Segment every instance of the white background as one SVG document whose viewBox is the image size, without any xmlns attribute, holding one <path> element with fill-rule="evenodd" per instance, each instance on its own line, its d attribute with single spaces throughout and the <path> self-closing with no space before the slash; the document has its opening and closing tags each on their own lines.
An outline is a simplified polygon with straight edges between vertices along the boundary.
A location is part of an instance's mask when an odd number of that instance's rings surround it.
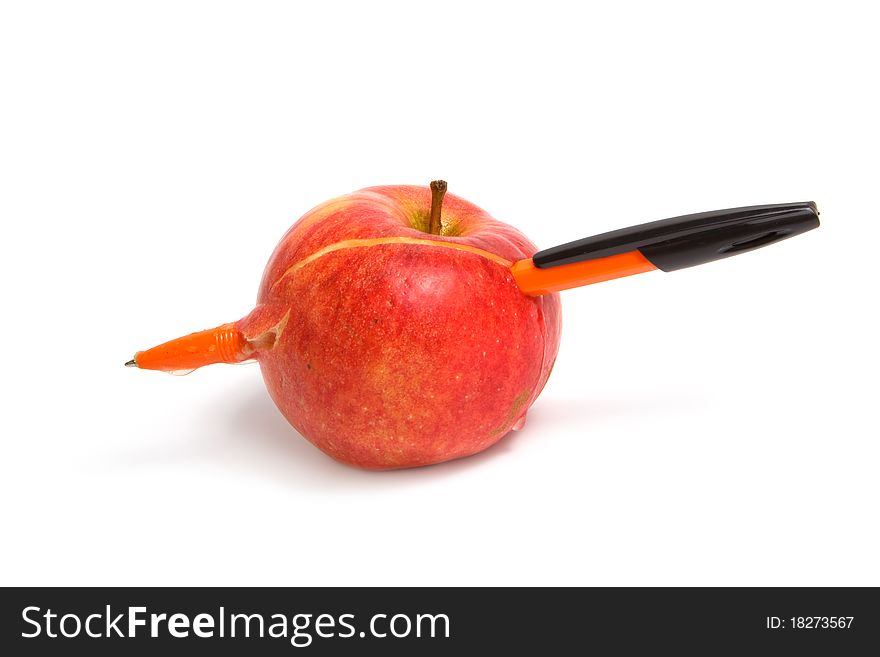
<svg viewBox="0 0 880 657">
<path fill-rule="evenodd" d="M 158 2 L 6 3 L 0 11 L 0 179 L 3 375 L 0 576 L 2 584 L 299 584 L 880 585 L 877 268 L 880 154 L 877 21 L 864 3 L 618 3 L 602 9 L 548 1 L 537 3 L 290 3 Z M 767 249 L 681 272 L 648 274 L 564 293 L 563 341 L 557 367 L 523 431 L 474 458 L 424 469 L 372 474 L 336 464 L 296 434 L 273 407 L 256 366 L 215 366 L 180 379 L 121 367 L 135 350 L 248 313 L 266 260 L 285 229 L 309 208 L 331 197 L 373 184 L 422 183 L 447 178 L 451 190 L 526 232 L 541 248 L 611 229 L 683 213 L 759 203 L 817 200 L 823 227 Z"/>
</svg>

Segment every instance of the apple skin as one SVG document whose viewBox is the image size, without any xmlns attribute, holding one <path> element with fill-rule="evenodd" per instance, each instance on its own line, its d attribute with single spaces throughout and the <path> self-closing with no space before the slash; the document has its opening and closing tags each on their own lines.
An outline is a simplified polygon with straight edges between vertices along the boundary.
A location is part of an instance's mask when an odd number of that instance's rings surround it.
<svg viewBox="0 0 880 657">
<path fill-rule="evenodd" d="M 427 233 L 432 195 L 426 186 L 384 186 L 368 188 L 324 203 L 307 213 L 285 234 L 268 262 L 259 290 L 257 308 L 236 324 L 254 348 L 270 395 L 287 420 L 308 440 L 337 460 L 367 469 L 388 469 L 427 465 L 479 453 L 525 423 L 525 414 L 546 383 L 558 351 L 561 318 L 559 294 L 531 297 L 520 292 L 508 268 L 511 262 L 533 255 L 537 248 L 515 228 L 498 221 L 473 204 L 448 193 L 443 202 L 441 235 Z"/>
</svg>

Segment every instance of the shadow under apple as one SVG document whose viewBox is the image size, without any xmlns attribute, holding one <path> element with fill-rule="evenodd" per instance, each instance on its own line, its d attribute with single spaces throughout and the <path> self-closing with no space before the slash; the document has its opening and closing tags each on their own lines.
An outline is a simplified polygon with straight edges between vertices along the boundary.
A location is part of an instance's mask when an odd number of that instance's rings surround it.
<svg viewBox="0 0 880 657">
<path fill-rule="evenodd" d="M 174 431 L 175 435 L 146 450 L 125 451 L 112 460 L 114 466 L 153 468 L 185 462 L 200 468 L 214 467 L 245 477 L 269 478 L 287 488 L 336 494 L 428 485 L 440 479 L 454 478 L 499 462 L 527 448 L 529 441 L 540 439 L 547 449 L 566 450 L 566 440 L 602 441 L 601 425 L 634 414 L 654 416 L 669 413 L 679 413 L 699 402 L 672 393 L 646 398 L 642 395 L 588 399 L 549 396 L 540 398 L 530 410 L 525 428 L 509 433 L 493 446 L 476 455 L 430 466 L 392 471 L 366 471 L 335 461 L 311 444 L 290 425 L 275 406 L 261 382 L 255 380 L 252 385 L 223 392 L 221 398 L 205 406 L 205 417 Z"/>
<path fill-rule="evenodd" d="M 553 429 L 575 425 L 583 426 L 582 440 L 601 440 L 599 434 L 590 431 L 595 425 L 637 412 L 646 415 L 680 411 L 695 400 L 665 396 L 661 399 L 646 400 L 642 398 L 588 400 L 576 398 L 540 398 L 530 410 L 525 427 L 519 431 L 512 431 L 491 447 L 473 456 L 425 467 L 386 471 L 366 471 L 335 461 L 316 448 L 296 431 L 279 412 L 263 388 L 250 391 L 233 404 L 228 403 L 225 424 L 228 429 L 225 439 L 230 444 L 217 455 L 234 467 L 254 468 L 291 486 L 341 491 L 359 490 L 400 485 L 408 486 L 462 474 L 474 468 L 481 468 L 520 450 L 527 441 L 559 434 Z"/>
</svg>

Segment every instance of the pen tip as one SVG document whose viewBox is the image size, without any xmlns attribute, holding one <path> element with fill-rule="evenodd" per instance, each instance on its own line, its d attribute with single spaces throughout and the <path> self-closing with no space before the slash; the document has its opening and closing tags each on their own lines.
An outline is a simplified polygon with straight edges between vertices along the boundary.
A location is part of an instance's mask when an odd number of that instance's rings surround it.
<svg viewBox="0 0 880 657">
<path fill-rule="evenodd" d="M 133 359 L 131 360 L 130 360 L 125 363 L 125 367 L 138 367 L 137 362 Z"/>
</svg>

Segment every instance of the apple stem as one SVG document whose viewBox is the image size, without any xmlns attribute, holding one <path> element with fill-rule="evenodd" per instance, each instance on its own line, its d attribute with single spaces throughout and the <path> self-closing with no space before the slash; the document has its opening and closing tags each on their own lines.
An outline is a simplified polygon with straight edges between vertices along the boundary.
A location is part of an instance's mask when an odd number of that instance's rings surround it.
<svg viewBox="0 0 880 657">
<path fill-rule="evenodd" d="M 441 211 L 443 199 L 447 190 L 447 182 L 443 180 L 435 180 L 430 183 L 430 187 L 432 195 L 431 204 L 429 229 L 429 233 L 435 235 L 440 235 L 442 226 L 441 221 Z"/>
</svg>

